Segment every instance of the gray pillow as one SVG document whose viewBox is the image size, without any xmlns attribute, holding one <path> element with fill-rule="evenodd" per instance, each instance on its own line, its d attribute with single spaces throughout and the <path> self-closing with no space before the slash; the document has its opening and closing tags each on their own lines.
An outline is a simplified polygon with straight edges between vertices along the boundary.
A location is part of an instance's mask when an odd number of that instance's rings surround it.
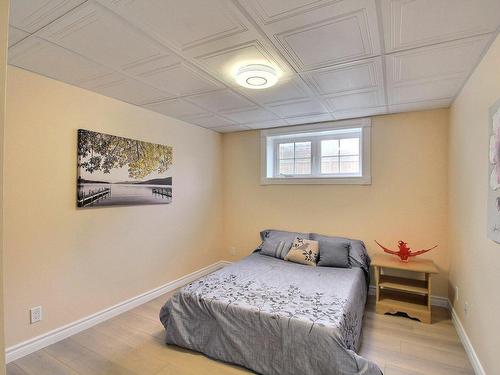
<svg viewBox="0 0 500 375">
<path fill-rule="evenodd" d="M 280 259 L 284 259 L 291 247 L 293 242 L 297 237 L 305 239 L 310 239 L 310 233 L 290 232 L 286 231 L 274 230 L 265 230 L 260 233 L 262 241 L 263 241 L 259 248 L 262 255 L 272 256 Z"/>
<path fill-rule="evenodd" d="M 346 238 L 325 236 L 314 233 L 311 235 L 311 239 L 319 242 L 319 260 L 317 264 L 319 266 L 346 268 L 350 268 L 349 257 L 349 252 L 351 245 L 351 240 Z"/>
</svg>

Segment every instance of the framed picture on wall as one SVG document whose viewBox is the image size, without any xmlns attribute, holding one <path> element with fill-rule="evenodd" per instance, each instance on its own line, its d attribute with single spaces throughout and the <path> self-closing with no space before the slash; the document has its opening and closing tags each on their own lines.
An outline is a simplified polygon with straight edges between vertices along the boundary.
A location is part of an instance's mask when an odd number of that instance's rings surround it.
<svg viewBox="0 0 500 375">
<path fill-rule="evenodd" d="M 172 202 L 172 183 L 171 168 L 173 161 L 173 146 L 161 145 L 87 130 L 79 129 L 78 134 L 77 156 L 78 160 L 77 189 L 77 207 L 92 207 L 126 205 L 167 204 Z"/>
<path fill-rule="evenodd" d="M 490 119 L 489 130 L 490 128 L 489 153 L 489 179 L 488 194 L 487 221 L 488 229 L 487 227 L 488 238 L 500 244 L 500 99 L 498 99 L 496 103 L 490 107 L 489 115 Z"/>
</svg>

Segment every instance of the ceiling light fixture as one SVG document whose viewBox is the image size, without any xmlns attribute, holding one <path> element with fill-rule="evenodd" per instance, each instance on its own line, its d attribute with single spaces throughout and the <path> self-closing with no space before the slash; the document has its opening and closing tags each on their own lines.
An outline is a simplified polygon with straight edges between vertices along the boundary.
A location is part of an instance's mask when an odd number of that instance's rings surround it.
<svg viewBox="0 0 500 375">
<path fill-rule="evenodd" d="M 255 89 L 264 89 L 273 86 L 278 80 L 278 75 L 275 69 L 269 66 L 260 64 L 251 64 L 239 68 L 236 74 L 236 82 L 240 85 L 246 88 Z"/>
</svg>

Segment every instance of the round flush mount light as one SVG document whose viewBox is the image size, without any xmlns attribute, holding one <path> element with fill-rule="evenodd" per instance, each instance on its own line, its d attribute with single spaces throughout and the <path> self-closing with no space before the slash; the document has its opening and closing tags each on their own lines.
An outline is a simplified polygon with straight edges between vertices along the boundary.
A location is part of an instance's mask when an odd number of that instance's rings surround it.
<svg viewBox="0 0 500 375">
<path fill-rule="evenodd" d="M 260 64 L 253 64 L 240 67 L 236 73 L 236 82 L 240 85 L 246 88 L 255 89 L 264 89 L 273 86 L 277 82 L 278 78 L 277 73 L 275 69 L 269 66 Z"/>
</svg>

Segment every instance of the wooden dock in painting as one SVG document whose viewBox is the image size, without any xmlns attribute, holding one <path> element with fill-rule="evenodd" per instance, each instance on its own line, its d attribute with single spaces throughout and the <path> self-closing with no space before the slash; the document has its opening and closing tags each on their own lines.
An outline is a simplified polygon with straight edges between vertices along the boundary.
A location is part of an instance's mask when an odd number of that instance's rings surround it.
<svg viewBox="0 0 500 375">
<path fill-rule="evenodd" d="M 153 188 L 152 191 L 153 195 L 159 195 L 166 198 L 172 198 L 172 190 L 169 186 L 169 188 Z"/>
<path fill-rule="evenodd" d="M 79 193 L 77 200 L 77 206 L 80 207 L 85 207 L 99 200 L 103 199 L 107 197 L 111 194 L 111 188 L 107 187 L 98 189 L 94 190 L 90 190 L 88 193 Z"/>
</svg>

